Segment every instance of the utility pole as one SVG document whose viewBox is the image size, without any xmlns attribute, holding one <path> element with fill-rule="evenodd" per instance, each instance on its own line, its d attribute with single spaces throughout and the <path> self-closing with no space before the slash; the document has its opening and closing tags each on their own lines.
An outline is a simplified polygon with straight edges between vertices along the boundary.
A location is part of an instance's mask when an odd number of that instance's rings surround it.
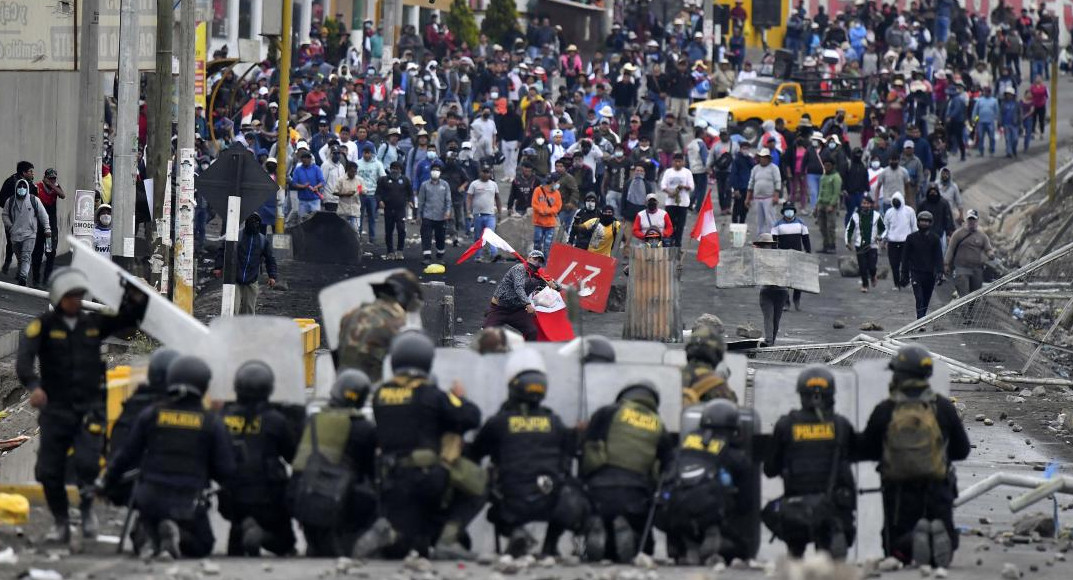
<svg viewBox="0 0 1073 580">
<path fill-rule="evenodd" d="M 99 0 L 83 0 L 77 4 L 82 17 L 79 33 L 81 42 L 78 56 L 80 100 L 79 105 L 78 147 L 76 163 L 75 181 L 76 189 L 92 190 L 97 181 L 96 168 L 97 160 L 101 155 L 102 113 L 99 64 Z"/>
<path fill-rule="evenodd" d="M 154 79 L 150 86 L 150 93 L 148 103 L 151 114 L 149 119 L 151 156 L 148 166 L 152 168 L 153 183 L 153 217 L 159 219 L 163 211 L 165 185 L 168 161 L 171 157 L 171 142 L 173 118 L 172 99 L 174 84 L 172 73 L 172 39 L 174 32 L 174 5 L 172 0 L 157 0 L 156 45 L 156 63 Z"/>
<path fill-rule="evenodd" d="M 174 303 L 189 314 L 193 311 L 194 244 L 193 235 L 193 215 L 194 190 L 193 165 L 195 157 L 194 146 L 195 123 L 194 112 L 195 108 L 194 81 L 195 74 L 196 6 L 194 0 L 182 0 L 180 8 L 179 39 L 179 106 L 178 111 L 177 150 L 179 183 L 177 201 L 173 208 L 181 208 L 185 202 L 188 211 L 184 212 L 173 210 L 172 215 L 177 216 L 173 247 L 174 255 L 167 260 L 166 267 L 174 265 L 172 280 Z"/>
<path fill-rule="evenodd" d="M 282 0 L 283 8 L 280 41 L 280 59 L 278 64 L 280 84 L 278 92 L 279 108 L 277 147 L 277 177 L 276 181 L 285 197 L 287 190 L 288 151 L 289 139 L 289 96 L 292 41 L 292 25 L 293 15 L 292 0 Z M 273 232 L 281 235 L 284 231 L 283 200 L 278 195 L 276 220 Z"/>
<path fill-rule="evenodd" d="M 1058 66 L 1059 46 L 1059 35 L 1056 23 L 1051 29 L 1051 38 L 1053 45 L 1050 75 L 1049 104 L 1050 123 L 1049 127 L 1050 139 L 1049 148 L 1048 191 L 1048 198 L 1052 203 L 1056 198 L 1058 187 L 1056 176 L 1057 164 L 1057 122 L 1058 82 L 1059 70 Z"/>
<path fill-rule="evenodd" d="M 113 171 L 112 210 L 113 218 L 111 244 L 113 260 L 121 267 L 130 271 L 134 263 L 136 190 L 138 138 L 139 76 L 137 61 L 138 51 L 138 15 L 134 0 L 122 0 L 120 11 L 120 38 L 119 49 L 117 133 L 113 148 Z"/>
</svg>

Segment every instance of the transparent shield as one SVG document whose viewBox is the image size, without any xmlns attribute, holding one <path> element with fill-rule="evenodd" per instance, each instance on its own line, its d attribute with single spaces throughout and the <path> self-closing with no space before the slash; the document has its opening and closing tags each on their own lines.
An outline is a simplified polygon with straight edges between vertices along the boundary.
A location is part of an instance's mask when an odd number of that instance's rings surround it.
<svg viewBox="0 0 1073 580">
<path fill-rule="evenodd" d="M 234 378 L 236 370 L 244 363 L 251 360 L 260 360 L 271 367 L 275 376 L 275 386 L 271 401 L 304 405 L 306 401 L 303 343 L 300 327 L 292 319 L 270 316 L 237 316 L 216 319 L 211 323 L 209 339 L 201 341 L 196 348 L 197 354 L 206 360 L 213 372 L 209 393 L 212 400 L 234 400 Z"/>
<path fill-rule="evenodd" d="M 376 299 L 371 285 L 383 282 L 388 277 L 394 273 L 404 271 L 400 268 L 376 272 L 342 281 L 322 289 L 318 296 L 322 317 L 323 329 L 330 349 L 334 351 L 339 347 L 339 335 L 342 318 L 353 309 Z"/>
</svg>

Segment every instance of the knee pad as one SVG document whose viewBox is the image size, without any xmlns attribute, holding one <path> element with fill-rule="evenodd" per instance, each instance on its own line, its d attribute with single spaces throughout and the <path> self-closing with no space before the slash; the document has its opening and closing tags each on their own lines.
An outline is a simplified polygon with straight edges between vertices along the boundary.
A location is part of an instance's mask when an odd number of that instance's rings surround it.
<svg viewBox="0 0 1073 580">
<path fill-rule="evenodd" d="M 549 523 L 558 525 L 565 529 L 573 531 L 581 530 L 592 511 L 590 503 L 584 493 L 574 485 L 565 485 L 560 491 L 556 504 L 549 519 Z"/>
<path fill-rule="evenodd" d="M 952 560 L 953 552 L 953 542 L 944 523 L 940 520 L 932 520 L 929 525 L 929 532 L 931 543 L 931 556 L 935 566 L 945 568 L 949 567 Z"/>
<path fill-rule="evenodd" d="M 926 519 L 921 519 L 915 525 L 911 534 L 912 562 L 919 566 L 931 565 L 932 558 L 931 541 L 931 531 L 930 524 Z"/>
</svg>

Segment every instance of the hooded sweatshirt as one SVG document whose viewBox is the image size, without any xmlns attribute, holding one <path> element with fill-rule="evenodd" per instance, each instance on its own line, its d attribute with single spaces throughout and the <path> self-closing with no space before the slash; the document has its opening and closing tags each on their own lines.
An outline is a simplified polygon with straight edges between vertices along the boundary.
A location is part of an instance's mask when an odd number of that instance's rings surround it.
<svg viewBox="0 0 1073 580">
<path fill-rule="evenodd" d="M 19 243 L 36 238 L 39 226 L 47 234 L 51 233 L 47 212 L 39 198 L 31 192 L 35 189 L 26 180 L 19 180 L 16 184 L 16 190 L 20 187 L 25 187 L 28 192 L 23 198 L 13 194 L 3 206 L 3 222 L 8 232 L 11 242 Z"/>
<path fill-rule="evenodd" d="M 884 216 L 885 230 L 883 235 L 886 240 L 890 242 L 900 243 L 905 241 L 909 234 L 917 230 L 916 215 L 915 211 L 904 203 L 904 196 L 900 191 L 892 196 L 892 202 L 897 199 L 901 204 L 899 208 L 892 207 L 887 210 Z"/>
</svg>

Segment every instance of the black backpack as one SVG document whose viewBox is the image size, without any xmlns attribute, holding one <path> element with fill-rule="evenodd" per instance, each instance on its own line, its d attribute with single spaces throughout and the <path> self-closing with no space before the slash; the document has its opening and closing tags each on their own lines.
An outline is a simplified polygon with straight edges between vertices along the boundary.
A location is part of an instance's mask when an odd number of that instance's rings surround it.
<svg viewBox="0 0 1073 580">
<path fill-rule="evenodd" d="M 312 526 L 326 528 L 334 527 L 340 524 L 346 515 L 345 505 L 352 488 L 354 475 L 345 457 L 337 464 L 332 462 L 319 450 L 317 433 L 317 420 L 315 416 L 310 423 L 312 449 L 305 468 L 298 477 L 293 496 L 293 513 L 297 521 L 304 526 Z"/>
</svg>

